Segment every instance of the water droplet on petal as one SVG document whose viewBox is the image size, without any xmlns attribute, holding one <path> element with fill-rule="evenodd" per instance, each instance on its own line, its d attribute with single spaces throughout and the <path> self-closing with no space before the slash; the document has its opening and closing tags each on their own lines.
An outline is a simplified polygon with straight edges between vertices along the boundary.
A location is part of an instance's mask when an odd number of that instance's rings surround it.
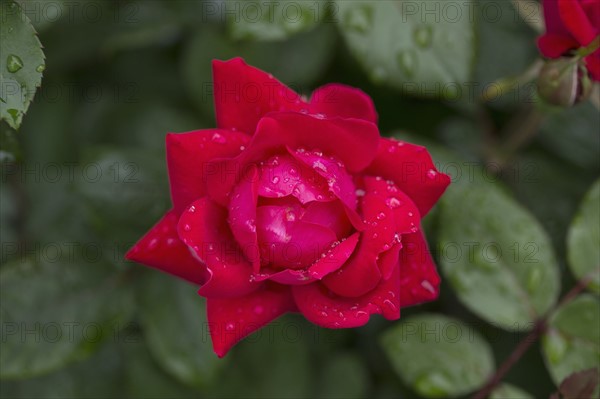
<svg viewBox="0 0 600 399">
<path fill-rule="evenodd" d="M 191 226 L 188 224 L 187 223 L 184 227 L 184 230 L 189 232 L 190 230 L 191 232 Z"/>
<path fill-rule="evenodd" d="M 413 77 L 414 73 L 417 68 L 417 58 L 416 53 L 412 50 L 403 50 L 397 54 L 397 61 L 401 70 L 403 71 L 405 75 L 409 78 Z"/>
<path fill-rule="evenodd" d="M 366 194 L 365 190 L 361 189 L 357 189 L 356 192 L 355 191 L 357 197 L 362 197 Z"/>
<path fill-rule="evenodd" d="M 212 141 L 217 143 L 222 144 L 226 143 L 226 138 L 220 134 L 218 133 L 214 133 L 212 137 Z"/>
<path fill-rule="evenodd" d="M 369 31 L 372 27 L 373 21 L 373 9 L 369 6 L 365 4 L 365 5 L 354 7 L 350 9 L 346 13 L 344 17 L 344 25 L 350 30 L 361 33 L 365 33 Z"/>
<path fill-rule="evenodd" d="M 389 197 L 391 198 L 386 199 L 386 205 L 391 208 L 393 209 L 398 207 L 401 205 L 401 201 L 394 197 Z"/>
<path fill-rule="evenodd" d="M 429 179 L 433 179 L 437 176 L 437 172 L 435 170 L 431 169 L 427 172 L 427 176 Z"/>
</svg>

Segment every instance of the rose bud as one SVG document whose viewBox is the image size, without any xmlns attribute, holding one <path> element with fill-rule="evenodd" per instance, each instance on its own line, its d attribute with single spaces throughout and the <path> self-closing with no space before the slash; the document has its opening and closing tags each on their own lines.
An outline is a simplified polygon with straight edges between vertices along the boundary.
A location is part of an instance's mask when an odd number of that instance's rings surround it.
<svg viewBox="0 0 600 399">
<path fill-rule="evenodd" d="M 573 55 L 580 50 L 584 50 L 582 55 L 584 64 L 592 80 L 600 81 L 600 50 L 598 46 L 598 37 L 600 33 L 600 5 L 598 0 L 542 0 L 546 31 L 538 40 L 538 46 L 542 54 L 548 58 L 555 59 L 560 57 Z"/>
<path fill-rule="evenodd" d="M 538 92 L 541 98 L 550 104 L 565 107 L 570 107 L 589 98 L 592 90 L 592 83 L 588 76 L 587 70 L 582 63 L 574 62 L 573 58 L 562 57 L 558 59 L 548 61 L 543 67 L 538 78 Z"/>
<path fill-rule="evenodd" d="M 208 323 L 214 350 L 220 358 L 241 339 L 287 312 L 298 312 L 317 325 L 330 328 L 350 328 L 365 325 L 372 314 L 380 314 L 388 320 L 398 320 L 401 308 L 432 300 L 438 297 L 440 280 L 421 228 L 421 220 L 435 204 L 450 182 L 449 176 L 437 171 L 425 147 L 381 137 L 377 127 L 377 115 L 372 100 L 363 91 L 343 85 L 331 84 L 317 89 L 307 101 L 270 75 L 237 59 L 213 62 L 215 109 L 218 128 L 166 135 L 167 162 L 173 208 L 125 255 L 128 259 L 145 264 L 197 284 L 199 294 L 206 298 Z"/>
</svg>

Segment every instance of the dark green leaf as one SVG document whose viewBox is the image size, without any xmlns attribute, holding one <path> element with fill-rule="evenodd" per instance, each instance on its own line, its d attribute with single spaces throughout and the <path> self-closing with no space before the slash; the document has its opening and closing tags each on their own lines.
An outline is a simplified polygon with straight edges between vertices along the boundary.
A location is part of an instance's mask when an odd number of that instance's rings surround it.
<svg viewBox="0 0 600 399">
<path fill-rule="evenodd" d="M 546 313 L 556 301 L 560 287 L 558 266 L 549 237 L 537 221 L 523 208 L 495 184 L 481 182 L 477 184 L 457 184 L 446 193 L 441 204 L 439 253 L 443 271 L 462 303 L 482 318 L 503 328 L 511 330 L 523 330 L 531 327 L 533 322 Z"/>
<path fill-rule="evenodd" d="M 172 277 L 153 272 L 146 276 L 141 285 L 140 300 L 141 323 L 144 328 L 150 350 L 157 362 L 168 372 L 181 381 L 191 386 L 204 387 L 210 384 L 226 361 L 218 359 L 213 352 L 206 319 L 205 302 L 197 293 L 196 287 Z"/>
<path fill-rule="evenodd" d="M 589 288 L 597 293 L 600 293 L 600 180 L 598 180 L 589 191 L 586 195 L 582 203 L 579 211 L 572 223 L 568 235 L 568 252 L 569 264 L 573 273 L 578 280 L 587 277 L 592 277 Z"/>
<path fill-rule="evenodd" d="M 600 301 L 592 294 L 583 294 L 556 311 L 549 323 L 548 329 L 542 340 L 544 357 L 551 375 L 557 386 L 566 378 L 575 372 L 593 368 L 600 368 Z"/>
<path fill-rule="evenodd" d="M 0 86 L 2 90 L 0 94 L 0 120 L 5 120 L 13 129 L 18 129 L 25 114 L 41 82 L 42 74 L 45 68 L 44 54 L 34 29 L 29 19 L 18 4 L 12 1 L 2 3 L 2 23 L 0 29 L 0 75 Z"/>
<path fill-rule="evenodd" d="M 348 1 L 340 0 L 336 2 L 339 9 L 340 29 L 351 51 L 375 83 L 388 84 L 410 93 L 424 96 L 455 97 L 460 89 L 459 85 L 469 79 L 475 49 L 474 18 L 469 16 L 469 3 L 453 3 L 452 14 L 445 15 L 442 7 L 443 3 L 435 3 L 407 1 Z M 428 13 L 424 11 L 426 7 L 438 9 Z"/>
<path fill-rule="evenodd" d="M 329 359 L 325 364 L 320 374 L 320 382 L 317 398 L 331 398 L 358 399 L 366 397 L 369 384 L 368 372 L 360 358 L 352 353 L 347 353 L 339 354 Z"/>
<path fill-rule="evenodd" d="M 0 290 L 1 300 L 0 317 L 3 334 L 2 350 L 0 354 L 0 376 L 5 379 L 28 378 L 53 371 L 73 361 L 85 358 L 95 351 L 100 343 L 111 338 L 123 325 L 132 311 L 132 295 L 121 288 L 121 278 L 112 267 L 99 261 L 80 257 L 73 243 L 55 243 L 53 247 L 35 254 L 34 258 L 14 261 L 0 269 Z"/>
<path fill-rule="evenodd" d="M 498 387 L 490 394 L 489 399 L 534 399 L 534 396 L 526 392 L 521 389 L 509 384 L 504 383 L 506 384 L 502 384 Z"/>
<path fill-rule="evenodd" d="M 471 392 L 484 384 L 494 370 L 494 360 L 490 346 L 484 338 L 472 328 L 458 320 L 436 314 L 423 314 L 405 319 L 382 335 L 382 345 L 395 370 L 404 382 L 415 390 L 419 395 L 429 398 L 452 397 L 460 396 Z"/>
</svg>

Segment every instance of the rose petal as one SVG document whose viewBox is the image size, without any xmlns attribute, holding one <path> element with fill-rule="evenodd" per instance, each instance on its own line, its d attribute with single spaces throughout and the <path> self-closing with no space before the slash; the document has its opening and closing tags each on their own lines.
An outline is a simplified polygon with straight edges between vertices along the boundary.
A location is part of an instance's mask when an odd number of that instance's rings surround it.
<svg viewBox="0 0 600 399">
<path fill-rule="evenodd" d="M 169 133 L 166 138 L 167 159 L 170 183 L 171 195 L 175 211 L 179 213 L 192 202 L 206 195 L 205 183 L 206 176 L 213 172 L 208 167 L 208 162 L 216 158 L 233 157 L 238 155 L 241 151 L 241 147 L 247 145 L 250 137 L 242 133 L 216 129 L 202 130 L 179 134 Z"/>
<path fill-rule="evenodd" d="M 363 296 L 356 298 L 349 298 L 337 296 L 322 284 L 318 282 L 306 285 L 293 286 L 292 290 L 296 304 L 301 313 L 311 322 L 320 326 L 328 328 L 348 328 L 362 326 L 368 322 L 371 314 L 382 314 L 387 319 L 396 321 L 400 316 L 399 289 L 400 291 L 398 268 L 395 268 L 391 277 L 387 280 L 383 280 L 374 290 Z"/>
<path fill-rule="evenodd" d="M 359 234 L 356 233 L 335 245 L 311 266 L 306 270 L 294 270 L 288 269 L 281 271 L 267 269 L 263 268 L 260 274 L 254 276 L 255 281 L 263 281 L 268 279 L 279 283 L 291 285 L 307 284 L 321 279 L 328 274 L 340 268 L 348 259 L 354 250 L 358 242 Z"/>
<path fill-rule="evenodd" d="M 537 44 L 540 51 L 543 55 L 549 58 L 557 58 L 561 56 L 570 50 L 577 48 L 579 45 L 573 38 L 569 36 L 547 33 L 546 34 L 538 38 Z"/>
<path fill-rule="evenodd" d="M 351 177 L 341 163 L 333 158 L 324 156 L 323 153 L 315 151 L 293 150 L 288 147 L 288 150 L 294 158 L 298 160 L 325 179 L 330 192 L 334 194 L 349 208 L 355 210 L 357 205 L 356 188 Z"/>
<path fill-rule="evenodd" d="M 600 81 L 600 50 L 597 51 L 585 58 L 586 66 L 593 80 Z"/>
<path fill-rule="evenodd" d="M 437 201 L 450 183 L 450 177 L 437 171 L 427 150 L 423 147 L 391 139 L 381 139 L 378 154 L 376 158 L 366 171 L 368 175 L 379 176 L 391 180 L 405 193 L 412 199 L 419 209 L 421 217 L 424 217 Z"/>
<path fill-rule="evenodd" d="M 329 228 L 319 225 L 302 221 L 300 213 L 301 209 L 284 206 L 262 206 L 257 209 L 257 229 L 259 245 L 261 250 L 261 258 L 276 268 L 290 268 L 295 269 L 308 267 L 324 252 L 325 252 L 336 239 L 335 233 Z"/>
<path fill-rule="evenodd" d="M 180 239 L 177 233 L 178 216 L 176 211 L 171 210 L 130 249 L 125 256 L 126 259 L 146 265 L 174 275 L 199 285 L 204 283 L 209 276 L 205 266 L 199 261 L 193 257 L 189 249 Z"/>
<path fill-rule="evenodd" d="M 308 107 L 298 94 L 277 80 L 273 76 L 247 64 L 240 58 L 235 58 L 228 61 L 213 60 L 214 99 L 217 127 L 224 129 L 238 130 L 252 135 L 255 131 L 258 120 L 271 111 L 299 111 Z"/>
<path fill-rule="evenodd" d="M 260 265 L 260 257 L 256 229 L 256 212 L 258 197 L 258 185 L 259 187 L 258 172 L 256 167 L 252 167 L 245 176 L 233 190 L 229 206 L 228 222 L 234 236 L 248 260 L 252 263 L 254 272 L 258 272 Z"/>
<path fill-rule="evenodd" d="M 338 239 L 340 239 L 348 236 L 352 228 L 352 225 L 349 220 L 346 212 L 340 201 L 322 202 L 317 202 L 315 201 L 308 204 L 302 217 L 302 220 L 308 222 L 321 225 L 327 227 L 333 231 Z"/>
<path fill-rule="evenodd" d="M 557 0 L 542 0 L 543 13 L 545 22 L 545 29 L 547 33 L 568 38 L 574 39 L 569 32 L 566 27 L 561 18 L 560 14 Z"/>
<path fill-rule="evenodd" d="M 389 279 L 392 275 L 395 269 L 398 267 L 400 255 L 400 252 L 402 248 L 402 243 L 396 243 L 387 251 L 381 253 L 377 262 L 383 279 Z"/>
<path fill-rule="evenodd" d="M 594 24 L 594 23 L 586 13 L 580 1 L 566 0 L 558 0 L 558 6 L 560 17 L 566 27 L 573 37 L 579 42 L 582 47 L 587 46 L 597 37 L 600 31 Z M 595 7 L 600 7 L 598 3 Z"/>
<path fill-rule="evenodd" d="M 367 94 L 360 90 L 355 88 L 339 84 L 329 84 L 319 88 L 313 92 L 310 102 L 310 109 L 311 113 L 323 114 L 329 117 L 355 118 L 377 123 L 377 114 L 372 100 Z"/>
<path fill-rule="evenodd" d="M 211 278 L 198 290 L 201 295 L 210 298 L 216 298 L 235 297 L 249 293 L 259 288 L 260 284 L 251 280 L 252 267 L 243 255 L 232 234 L 226 219 L 228 212 L 205 197 L 196 201 L 182 214 L 178 224 L 178 233 L 181 240 L 191 248 L 198 258 L 205 262 Z"/>
<path fill-rule="evenodd" d="M 212 173 L 207 176 L 207 188 L 209 196 L 219 204 L 224 205 L 228 204 L 228 195 L 250 163 L 256 164 L 279 154 L 287 147 L 295 149 L 303 148 L 313 150 L 319 149 L 323 153 L 337 157 L 346 167 L 349 172 L 359 172 L 371 163 L 377 153 L 379 134 L 376 124 L 356 119 L 320 119 L 316 117 L 300 113 L 286 112 L 278 112 L 262 118 L 258 125 L 256 133 L 252 138 L 246 149 L 237 158 L 226 160 L 215 160 L 208 165 Z"/>
<path fill-rule="evenodd" d="M 400 254 L 400 303 L 402 307 L 414 305 L 436 299 L 439 294 L 439 287 L 440 279 L 423 234 L 420 230 L 416 233 L 403 235 L 402 240 L 403 247 Z"/>
<path fill-rule="evenodd" d="M 335 195 L 328 189 L 327 181 L 320 175 L 305 165 L 288 154 L 272 156 L 260 166 L 260 173 L 259 194 L 264 197 L 269 198 L 280 198 L 286 196 L 292 195 L 304 204 L 313 201 L 331 201 L 335 199 Z"/>
<path fill-rule="evenodd" d="M 285 313 L 296 309 L 289 287 L 274 285 L 266 285 L 262 289 L 245 296 L 226 299 L 207 299 L 207 315 L 214 351 L 219 357 L 223 357 L 237 342 Z"/>
</svg>

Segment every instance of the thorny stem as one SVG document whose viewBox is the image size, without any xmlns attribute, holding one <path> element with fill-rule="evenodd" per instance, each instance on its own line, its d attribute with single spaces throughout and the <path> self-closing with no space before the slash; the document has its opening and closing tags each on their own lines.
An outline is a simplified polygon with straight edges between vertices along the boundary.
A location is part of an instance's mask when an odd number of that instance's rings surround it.
<svg viewBox="0 0 600 399">
<path fill-rule="evenodd" d="M 541 336 L 546 330 L 549 317 L 553 314 L 555 310 L 565 305 L 571 301 L 585 289 L 593 277 L 593 273 L 591 273 L 579 280 L 577 284 L 568 292 L 554 308 L 543 317 L 537 321 L 532 331 L 517 345 L 513 351 L 500 366 L 485 386 L 472 397 L 472 399 L 486 399 L 490 394 L 502 381 L 505 376 L 527 351 Z"/>
</svg>

